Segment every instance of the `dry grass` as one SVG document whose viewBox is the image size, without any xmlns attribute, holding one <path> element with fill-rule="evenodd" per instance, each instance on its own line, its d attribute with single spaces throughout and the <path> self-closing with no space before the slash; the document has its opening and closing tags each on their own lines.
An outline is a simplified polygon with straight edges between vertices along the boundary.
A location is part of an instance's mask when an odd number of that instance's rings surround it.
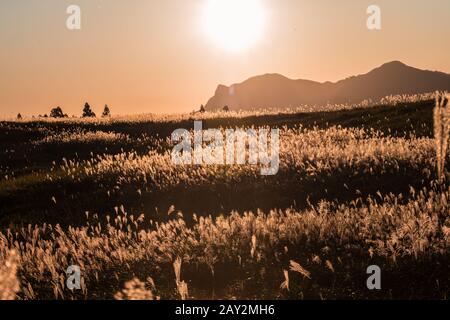
<svg viewBox="0 0 450 320">
<path fill-rule="evenodd" d="M 445 166 L 450 136 L 450 104 L 449 102 L 450 98 L 450 94 L 436 94 L 436 106 L 434 110 L 434 130 L 436 146 L 437 164 L 438 178 L 441 183 L 445 178 Z"/>
<path fill-rule="evenodd" d="M 50 132 L 45 137 L 40 140 L 34 141 L 34 145 L 57 144 L 69 144 L 74 143 L 83 144 L 104 142 L 113 143 L 130 143 L 130 138 L 126 135 L 112 132 L 96 131 L 93 132 L 89 131 L 76 130 L 74 131 L 64 131 L 56 133 Z"/>
<path fill-rule="evenodd" d="M 136 278 L 126 282 L 123 290 L 115 294 L 115 299 L 118 300 L 156 300 L 151 290 L 146 288 L 146 283 L 143 282 Z M 147 282 L 151 284 L 153 281 L 150 277 Z"/>
<path fill-rule="evenodd" d="M 434 153 L 434 140 L 426 138 L 399 138 L 387 137 L 377 131 L 360 129 L 345 129 L 337 127 L 307 130 L 301 127 L 294 129 L 282 128 L 280 140 L 280 173 L 305 174 L 310 176 L 330 174 L 334 172 L 347 170 L 357 173 L 373 175 L 399 171 L 404 163 L 422 172 L 423 176 L 430 177 L 435 166 Z M 238 183 L 244 178 L 255 178 L 260 177 L 259 167 L 250 165 L 220 166 L 178 166 L 172 163 L 170 150 L 163 152 L 152 151 L 142 156 L 135 152 L 126 152 L 113 155 L 96 156 L 84 161 L 66 160 L 58 167 L 51 169 L 58 174 L 48 176 L 49 180 L 61 179 L 71 181 L 94 180 L 97 184 L 114 179 L 116 186 L 130 185 L 145 188 L 149 192 L 170 189 L 179 185 L 190 186 L 198 186 L 203 184 Z M 160 140 L 161 149 L 170 142 Z"/>
<path fill-rule="evenodd" d="M 319 273 L 344 273 L 355 268 L 353 259 L 363 262 L 378 261 L 384 269 L 396 269 L 404 261 L 431 261 L 439 257 L 446 258 L 450 242 L 450 190 L 440 192 L 422 190 L 415 195 L 415 199 L 401 205 L 399 197 L 389 196 L 383 199 L 369 199 L 369 205 L 358 205 L 359 199 L 349 206 L 325 202 L 301 213 L 290 210 L 239 214 L 235 211 L 228 216 L 199 218 L 190 228 L 182 218 L 163 223 L 157 223 L 149 228 L 141 228 L 146 219 L 142 216 L 137 218 L 124 212 L 117 214 L 106 222 L 91 220 L 86 226 L 64 230 L 57 226 L 48 225 L 34 226 L 0 235 L 0 256 L 5 257 L 13 250 L 18 253 L 20 261 L 17 265 L 21 286 L 28 289 L 18 294 L 22 299 L 31 298 L 28 292 L 34 292 L 36 298 L 68 298 L 74 295 L 64 287 L 65 271 L 68 265 L 75 264 L 81 267 L 86 288 L 78 297 L 95 298 L 99 287 L 112 285 L 130 273 L 136 276 L 155 278 L 155 288 L 165 286 L 163 279 L 160 283 L 155 276 L 163 265 L 173 264 L 175 272 L 174 282 L 181 298 L 188 298 L 187 283 L 181 280 L 181 265 L 188 267 L 203 265 L 213 268 L 222 263 L 241 270 L 242 274 L 259 272 L 270 267 L 279 270 L 279 277 L 289 262 L 292 271 L 314 280 Z M 154 298 L 140 281 L 134 280 L 127 284 L 124 291 L 116 295 L 117 298 Z M 1 284 L 10 298 L 17 289 L 14 271 L 17 262 L 8 262 Z M 163 298 L 172 297 L 171 292 L 159 291 Z M 445 279 L 440 279 L 442 286 L 448 285 Z M 269 276 L 264 281 L 274 281 Z M 138 266 L 146 266 L 144 272 Z"/>
<path fill-rule="evenodd" d="M 369 197 L 363 196 L 360 190 L 351 190 L 351 201 L 327 200 L 317 201 L 305 208 L 285 208 L 261 211 L 259 203 L 246 212 L 210 211 L 208 215 L 188 215 L 172 207 L 167 214 L 147 216 L 135 209 L 129 211 L 112 200 L 107 206 L 115 209 L 87 215 L 87 222 L 73 221 L 71 226 L 43 223 L 5 227 L 0 234 L 0 299 L 118 299 L 267 298 L 430 298 L 447 299 L 449 294 L 450 190 L 446 181 L 435 182 L 436 142 L 438 146 L 439 176 L 448 176 L 448 166 L 442 161 L 448 154 L 444 147 L 444 117 L 438 101 L 436 139 L 413 135 L 392 136 L 373 129 L 347 128 L 332 125 L 328 129 L 280 126 L 280 174 L 263 185 L 258 167 L 249 165 L 231 166 L 175 166 L 171 160 L 168 140 L 157 136 L 143 138 L 139 143 L 149 149 L 137 150 L 135 142 L 130 136 L 97 129 L 98 122 L 149 121 L 146 117 L 138 119 L 85 120 L 91 131 L 69 129 L 61 131 L 48 129 L 32 122 L 33 129 L 12 126 L 10 134 L 27 137 L 37 134 L 37 146 L 77 144 L 90 148 L 100 142 L 118 149 L 131 145 L 128 151 L 94 154 L 88 151 L 87 156 L 58 159 L 44 172 L 32 173 L 24 178 L 6 167 L 0 185 L 7 197 L 28 190 L 21 184 L 42 187 L 75 189 L 87 182 L 106 194 L 123 189 L 126 196 L 152 194 L 158 196 L 182 186 L 184 190 L 200 186 L 211 189 L 220 184 L 228 191 L 242 184 L 265 186 L 271 183 L 278 187 L 285 183 L 289 188 L 309 183 L 311 193 L 336 176 L 345 178 L 336 188 L 343 191 L 351 188 L 345 184 L 361 178 L 363 185 L 388 174 L 394 177 L 416 177 L 423 180 L 420 189 L 411 188 L 409 194 L 373 192 Z M 383 269 L 383 292 L 371 294 L 365 286 L 365 268 L 374 263 Z M 81 290 L 72 292 L 65 287 L 66 270 L 69 265 L 79 265 L 82 272 Z M 430 98 L 428 96 L 385 98 L 391 104 Z M 47 207 L 67 204 L 65 198 L 52 196 Z M 61 123 L 61 127 L 79 121 L 70 119 Z M 168 123 L 173 117 L 155 119 Z M 205 119 L 223 115 L 199 115 Z M 9 156 L 16 152 L 6 144 Z M 190 119 L 190 114 L 175 119 Z"/>
<path fill-rule="evenodd" d="M 39 117 L 35 118 L 24 115 L 22 119 L 10 118 L 0 119 L 2 121 L 12 121 L 24 123 L 38 121 L 52 123 L 88 123 L 92 124 L 109 123 L 128 123 L 151 122 L 160 122 L 164 123 L 191 120 L 194 115 L 197 120 L 204 120 L 220 118 L 239 118 L 268 115 L 320 112 L 332 112 L 342 110 L 349 110 L 357 108 L 364 108 L 383 105 L 395 106 L 404 103 L 414 103 L 431 100 L 435 100 L 435 92 L 429 93 L 405 95 L 393 95 L 387 96 L 376 101 L 370 100 L 365 100 L 360 103 L 354 104 L 338 104 L 316 105 L 302 105 L 294 107 L 263 109 L 255 108 L 255 110 L 222 111 L 208 112 L 203 113 L 197 112 L 173 114 L 150 114 L 128 115 L 115 115 L 105 118 L 79 118 L 75 117 L 65 118 L 51 118 Z"/>
<path fill-rule="evenodd" d="M 14 300 L 16 297 L 16 295 L 20 289 L 19 281 L 16 275 L 19 263 L 19 257 L 16 251 L 12 250 L 5 250 L 4 248 L 0 252 L 0 300 Z"/>
</svg>

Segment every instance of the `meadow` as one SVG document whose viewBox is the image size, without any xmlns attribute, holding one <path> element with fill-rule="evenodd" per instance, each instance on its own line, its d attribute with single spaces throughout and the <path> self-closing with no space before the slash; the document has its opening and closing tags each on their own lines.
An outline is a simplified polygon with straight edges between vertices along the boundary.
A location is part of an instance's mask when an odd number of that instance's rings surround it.
<svg viewBox="0 0 450 320">
<path fill-rule="evenodd" d="M 449 163 L 444 161 L 441 176 L 437 175 L 436 124 L 435 102 L 430 94 L 410 97 L 388 97 L 376 105 L 345 106 L 283 111 L 226 112 L 167 116 L 115 117 L 108 119 L 29 119 L 0 122 L 0 299 L 448 299 L 450 291 L 450 208 Z M 280 169 L 276 176 L 261 176 L 257 166 L 247 165 L 221 166 L 176 166 L 171 161 L 171 133 L 178 128 L 193 129 L 194 120 L 203 120 L 203 129 L 268 127 L 280 129 Z M 382 270 L 382 290 L 368 291 L 366 267 L 377 264 Z M 79 265 L 82 272 L 81 290 L 66 289 L 66 268 L 71 265 Z"/>
</svg>

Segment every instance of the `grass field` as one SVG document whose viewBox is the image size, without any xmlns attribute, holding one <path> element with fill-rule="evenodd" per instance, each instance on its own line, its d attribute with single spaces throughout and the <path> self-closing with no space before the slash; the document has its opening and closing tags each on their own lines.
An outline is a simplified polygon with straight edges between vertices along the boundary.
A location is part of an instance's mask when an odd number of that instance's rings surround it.
<svg viewBox="0 0 450 320">
<path fill-rule="evenodd" d="M 390 299 L 409 298 L 448 299 L 450 291 L 450 214 L 450 189 L 448 183 L 437 183 L 435 141 L 433 137 L 433 100 L 346 110 L 297 113 L 259 113 L 237 116 L 222 114 L 159 118 L 88 120 L 39 120 L 0 122 L 0 262 L 0 299 L 2 290 L 17 299 L 90 299 L 137 298 L 250 299 L 260 298 L 293 299 Z M 203 128 L 269 127 L 280 129 L 280 170 L 276 176 L 261 176 L 257 167 L 248 165 L 230 166 L 176 166 L 171 161 L 170 133 L 179 128 L 192 129 L 196 117 L 203 118 Z M 72 292 L 65 287 L 66 270 L 69 265 L 80 265 L 82 272 L 82 290 Z M 379 264 L 383 274 L 382 291 L 369 291 L 366 286 L 366 267 Z M 448 163 L 445 174 L 450 178 Z"/>
</svg>

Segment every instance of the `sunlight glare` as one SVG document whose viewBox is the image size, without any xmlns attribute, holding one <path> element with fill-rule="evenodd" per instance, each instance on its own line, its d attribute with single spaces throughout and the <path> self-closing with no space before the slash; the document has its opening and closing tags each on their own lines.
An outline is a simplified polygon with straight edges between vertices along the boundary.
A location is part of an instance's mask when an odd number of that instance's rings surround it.
<svg viewBox="0 0 450 320">
<path fill-rule="evenodd" d="M 262 37 L 264 26 L 265 14 L 260 0 L 208 0 L 204 11 L 203 20 L 204 29 L 210 38 L 224 49 L 235 52 L 243 50 L 248 48 L 255 44 Z"/>
</svg>

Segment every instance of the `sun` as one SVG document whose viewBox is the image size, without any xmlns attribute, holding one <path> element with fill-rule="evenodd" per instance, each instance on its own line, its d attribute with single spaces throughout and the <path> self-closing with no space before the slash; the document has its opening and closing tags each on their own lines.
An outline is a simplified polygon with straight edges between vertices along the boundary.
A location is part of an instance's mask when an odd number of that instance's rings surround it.
<svg viewBox="0 0 450 320">
<path fill-rule="evenodd" d="M 203 13 L 203 26 L 205 31 L 210 38 L 224 49 L 235 52 L 244 50 L 254 45 L 263 36 L 265 17 L 265 12 L 261 0 L 208 0 Z"/>
</svg>

